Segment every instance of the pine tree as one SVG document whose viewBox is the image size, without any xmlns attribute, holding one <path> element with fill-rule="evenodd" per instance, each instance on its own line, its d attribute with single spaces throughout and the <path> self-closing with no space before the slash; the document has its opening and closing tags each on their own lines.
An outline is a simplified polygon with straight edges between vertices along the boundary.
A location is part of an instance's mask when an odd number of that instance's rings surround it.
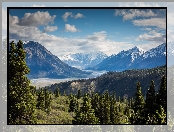
<svg viewBox="0 0 174 132">
<path fill-rule="evenodd" d="M 92 107 L 91 105 L 91 101 L 88 95 L 86 93 L 83 98 L 83 104 L 79 111 L 76 112 L 76 116 L 74 117 L 73 124 L 85 124 L 83 125 L 90 124 L 99 124 L 99 121 L 97 117 L 95 116 L 94 109 L 90 108 Z"/>
<path fill-rule="evenodd" d="M 60 96 L 60 92 L 59 88 L 56 87 L 55 92 L 55 96 L 56 98 Z"/>
<path fill-rule="evenodd" d="M 36 107 L 39 109 L 43 110 L 44 112 L 45 108 L 45 95 L 43 89 L 41 89 L 43 88 L 39 89 L 37 101 L 37 103 Z"/>
<path fill-rule="evenodd" d="M 156 96 L 156 102 L 159 107 L 160 105 L 164 108 L 165 114 L 167 111 L 167 93 L 166 82 L 166 78 L 164 75 L 161 80 L 161 82 L 160 87 Z M 159 109 L 157 110 L 160 110 L 160 106 Z"/>
<path fill-rule="evenodd" d="M 67 111 L 72 112 L 74 112 L 78 110 L 78 103 L 77 98 L 76 98 L 73 96 L 72 95 L 70 99 L 69 110 Z"/>
<path fill-rule="evenodd" d="M 49 113 L 51 109 L 51 100 L 52 102 L 51 96 L 48 90 L 46 88 L 44 91 L 45 99 L 45 103 L 44 101 L 45 105 L 44 104 L 45 107 L 44 108 L 45 112 Z"/>
<path fill-rule="evenodd" d="M 134 124 L 145 124 L 144 119 L 145 121 L 144 116 L 144 110 L 143 112 L 145 103 L 141 89 L 140 82 L 138 82 L 137 85 L 137 90 L 135 94 L 135 96 L 134 109 L 133 107 L 135 115 L 134 116 L 134 122 L 135 120 Z"/>
<path fill-rule="evenodd" d="M 152 79 L 150 86 L 150 87 L 147 92 L 146 94 L 145 107 L 145 117 L 148 117 L 149 122 L 150 120 L 149 124 L 152 124 L 154 119 L 154 116 L 152 116 L 156 113 L 156 109 L 155 94 L 155 87 L 154 82 Z M 150 116 L 151 119 L 149 119 Z M 146 123 L 147 125 L 147 122 Z"/>
<path fill-rule="evenodd" d="M 99 104 L 100 100 L 100 97 L 98 93 L 94 93 L 96 94 L 92 93 L 91 101 L 92 109 L 94 109 L 94 112 L 97 118 L 98 117 L 99 119 L 100 107 L 100 102 Z"/>
<path fill-rule="evenodd" d="M 77 99 L 80 99 L 81 95 L 81 90 L 79 88 L 77 95 Z"/>
<path fill-rule="evenodd" d="M 99 113 L 99 117 L 98 115 L 100 122 L 100 124 L 103 124 L 104 122 L 104 118 L 105 114 L 104 111 L 105 107 L 104 96 L 102 95 L 100 95 L 99 102 L 99 108 L 100 112 Z"/>
<path fill-rule="evenodd" d="M 116 117 L 117 113 L 117 109 L 116 102 L 116 96 L 114 92 L 113 94 L 110 100 L 111 100 L 110 107 L 110 124 L 117 124 L 117 119 L 116 121 L 117 115 Z"/>
<path fill-rule="evenodd" d="M 105 112 L 103 120 L 103 124 L 109 124 L 110 122 L 110 102 L 109 97 L 110 99 L 109 94 L 107 89 L 106 92 L 104 94 L 104 114 Z"/>
<path fill-rule="evenodd" d="M 32 124 L 36 123 L 36 117 L 34 113 L 36 105 L 35 98 L 33 93 L 34 87 L 31 87 L 30 85 L 30 81 L 26 76 L 30 71 L 31 70 L 27 67 L 25 59 L 26 58 L 26 54 L 23 47 L 23 43 L 20 39 L 19 42 L 18 41 L 16 45 L 13 40 L 12 43 L 11 41 L 8 57 L 8 67 L 9 65 L 8 72 L 9 70 L 8 79 L 9 77 L 8 83 L 9 87 L 8 88 L 8 120 L 9 124 Z"/>
</svg>

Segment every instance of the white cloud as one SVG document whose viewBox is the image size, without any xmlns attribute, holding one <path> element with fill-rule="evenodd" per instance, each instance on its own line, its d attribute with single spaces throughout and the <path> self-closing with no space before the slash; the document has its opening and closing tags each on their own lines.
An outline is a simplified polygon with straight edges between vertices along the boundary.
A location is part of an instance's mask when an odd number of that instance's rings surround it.
<svg viewBox="0 0 174 132">
<path fill-rule="evenodd" d="M 124 39 L 131 39 L 135 37 L 133 36 L 127 36 L 129 37 L 124 37 Z"/>
<path fill-rule="evenodd" d="M 140 47 L 146 51 L 156 47 L 160 45 L 158 44 L 163 44 L 161 43 L 152 41 L 149 45 L 149 43 L 143 44 L 142 43 Z"/>
<path fill-rule="evenodd" d="M 75 19 L 79 18 L 83 18 L 85 16 L 82 14 L 78 13 L 77 15 L 73 16 Z"/>
<path fill-rule="evenodd" d="M 62 17 L 64 20 L 66 22 L 69 16 L 70 17 L 75 19 L 79 18 L 83 18 L 85 16 L 83 14 L 79 13 L 78 13 L 75 15 L 74 16 L 72 12 L 66 12 Z"/>
<path fill-rule="evenodd" d="M 140 30 L 145 30 L 149 31 L 153 29 L 151 28 L 143 28 Z"/>
<path fill-rule="evenodd" d="M 153 41 L 159 44 L 159 43 L 163 43 L 166 42 L 166 35 L 159 33 L 158 33 L 154 30 L 151 31 L 147 33 L 143 33 L 145 34 L 139 35 L 136 39 L 136 41 L 140 41 L 142 40 L 145 41 L 143 40 L 148 41 Z"/>
<path fill-rule="evenodd" d="M 70 16 L 72 16 L 72 12 L 67 12 L 62 16 L 65 22 L 66 20 L 67 22 L 67 18 Z"/>
<path fill-rule="evenodd" d="M 151 19 L 146 19 L 134 20 L 132 21 L 134 25 L 139 26 L 154 26 L 164 29 L 166 29 L 166 19 L 164 18 L 149 18 Z"/>
<path fill-rule="evenodd" d="M 56 26 L 48 26 L 44 27 L 44 28 L 42 32 L 44 33 L 47 32 L 52 32 L 58 29 L 58 27 Z"/>
<path fill-rule="evenodd" d="M 87 39 L 95 41 L 101 41 L 105 40 L 105 39 L 107 35 L 105 31 L 100 31 L 102 32 L 96 32 L 92 34 L 94 35 L 89 35 L 88 34 Z"/>
<path fill-rule="evenodd" d="M 120 15 L 118 16 L 123 16 L 123 20 L 128 20 L 133 19 L 137 17 L 148 17 L 157 16 L 157 14 L 156 14 L 151 10 L 143 11 L 145 10 L 133 9 L 116 9 L 115 15 L 117 16 Z"/>
<path fill-rule="evenodd" d="M 18 25 L 25 26 L 33 26 L 48 25 L 49 23 L 53 23 L 56 16 L 56 15 L 51 16 L 48 11 L 44 12 L 36 11 L 38 12 L 32 13 L 25 13 L 23 18 L 18 20 L 18 22 L 19 20 Z"/>
<path fill-rule="evenodd" d="M 77 28 L 73 25 L 67 24 L 65 24 L 65 31 L 68 32 L 77 32 L 81 30 L 75 29 Z"/>
<path fill-rule="evenodd" d="M 55 55 L 60 56 L 58 55 L 64 54 L 75 53 L 88 52 L 102 51 L 109 55 L 118 53 L 118 52 L 122 50 L 122 45 L 123 45 L 127 48 L 131 47 L 134 45 L 133 44 L 126 42 L 117 42 L 104 39 L 106 38 L 106 32 L 104 31 L 94 33 L 91 35 L 89 35 L 85 38 L 84 39 L 80 38 L 67 38 L 59 37 L 54 35 L 50 35 L 39 30 L 38 27 L 30 26 L 20 26 L 13 22 L 13 26 L 10 27 L 10 36 L 11 40 L 10 41 L 15 39 L 15 41 L 19 41 L 17 40 L 21 39 L 24 41 L 36 41 L 40 43 L 44 46 Z M 70 25 L 69 28 L 69 30 L 74 31 L 78 30 L 74 27 Z"/>
</svg>

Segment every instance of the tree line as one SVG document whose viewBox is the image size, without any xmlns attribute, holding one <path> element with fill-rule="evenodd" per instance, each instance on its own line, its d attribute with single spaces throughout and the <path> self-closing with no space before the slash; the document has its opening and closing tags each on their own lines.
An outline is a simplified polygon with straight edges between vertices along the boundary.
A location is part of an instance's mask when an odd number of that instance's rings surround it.
<svg viewBox="0 0 174 132">
<path fill-rule="evenodd" d="M 146 98 L 143 96 L 140 82 L 137 82 L 136 91 L 135 96 L 131 98 L 123 97 L 122 99 L 119 95 L 115 96 L 117 91 L 110 94 L 107 90 L 102 94 L 91 92 L 93 93 L 82 93 L 80 89 L 78 90 L 77 94 L 72 94 L 66 95 L 66 93 L 60 94 L 59 88 L 55 89 L 54 93 L 45 88 L 38 89 L 30 84 L 30 80 L 26 76 L 30 71 L 25 61 L 26 53 L 23 47 L 23 42 L 21 40 L 15 44 L 13 40 L 9 45 L 8 64 L 8 124 L 39 124 L 37 115 L 36 111 L 40 110 L 46 112 L 48 117 L 53 110 L 52 105 L 54 101 L 58 100 L 58 98 L 62 98 L 66 97 L 66 102 L 68 106 L 67 113 L 72 116 L 71 124 L 166 124 L 167 104 L 166 78 L 166 76 L 162 76 L 160 86 L 158 90 L 159 91 L 155 91 L 154 81 L 152 80 L 149 85 L 149 88 L 146 94 Z"/>
</svg>

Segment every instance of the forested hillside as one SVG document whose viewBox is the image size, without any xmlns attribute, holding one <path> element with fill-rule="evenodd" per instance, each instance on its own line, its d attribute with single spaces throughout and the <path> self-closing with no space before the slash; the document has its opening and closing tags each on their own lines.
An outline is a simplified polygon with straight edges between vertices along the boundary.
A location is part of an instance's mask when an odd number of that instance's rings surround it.
<svg viewBox="0 0 174 132">
<path fill-rule="evenodd" d="M 141 69 L 126 70 L 122 72 L 109 72 L 102 75 L 96 78 L 88 79 L 83 79 L 71 81 L 63 82 L 56 84 L 54 84 L 47 88 L 52 90 L 53 91 L 57 88 L 59 88 L 61 93 L 67 92 L 65 93 L 69 94 L 71 93 L 75 94 L 79 88 L 82 92 L 92 92 L 104 93 L 105 89 L 109 91 L 109 93 L 116 92 L 116 94 L 122 97 L 125 95 L 129 97 L 133 97 L 135 92 L 136 92 L 136 83 L 139 82 L 141 83 L 142 89 L 143 94 L 145 95 L 149 86 L 149 82 L 150 84 L 151 80 L 154 80 L 155 86 L 155 90 L 157 91 L 159 87 L 161 78 L 164 75 L 166 75 L 166 66 L 160 66 L 162 67 L 158 67 L 150 69 Z"/>
</svg>

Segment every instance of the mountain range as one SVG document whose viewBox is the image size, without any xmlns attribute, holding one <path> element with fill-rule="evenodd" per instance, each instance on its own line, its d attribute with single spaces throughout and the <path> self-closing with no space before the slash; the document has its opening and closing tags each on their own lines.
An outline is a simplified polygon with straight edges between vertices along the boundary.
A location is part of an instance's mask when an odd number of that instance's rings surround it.
<svg viewBox="0 0 174 132">
<path fill-rule="evenodd" d="M 88 78 L 91 73 L 80 69 L 90 70 L 99 71 L 120 71 L 132 69 L 139 69 L 152 68 L 158 66 L 166 65 L 166 44 L 164 43 L 158 46 L 147 51 L 143 50 L 142 48 L 136 47 L 136 46 L 131 49 L 124 51 L 124 50 L 114 55 L 108 56 L 102 52 L 83 53 L 79 53 L 66 55 L 62 55 L 58 57 L 54 55 L 49 51 L 42 45 L 37 42 L 31 41 L 25 41 L 24 44 L 24 48 L 26 52 L 26 62 L 29 68 L 30 68 L 30 72 L 28 75 L 29 78 L 58 78 L 56 79 L 63 78 Z"/>
<path fill-rule="evenodd" d="M 86 72 L 70 66 L 61 61 L 58 57 L 54 55 L 43 46 L 37 42 L 31 41 L 27 41 L 29 42 L 24 42 L 24 48 L 26 52 L 26 61 L 27 65 L 30 69 L 30 73 L 28 75 L 29 78 L 69 78 L 73 77 L 82 78 L 87 76 L 92 73 L 88 72 Z"/>
<path fill-rule="evenodd" d="M 87 53 L 78 53 L 74 54 L 62 55 L 58 56 L 60 60 L 61 60 L 65 63 L 73 67 L 79 68 L 80 69 L 84 69 L 90 67 L 92 67 L 98 64 L 104 60 L 104 59 L 108 57 L 107 55 L 102 52 L 93 52 L 89 53 L 85 52 Z"/>
<path fill-rule="evenodd" d="M 124 50 L 115 55 L 112 55 L 103 60 L 102 62 L 93 67 L 87 68 L 85 69 L 90 70 L 96 70 L 101 71 L 99 70 L 114 71 L 121 71 L 129 69 L 137 69 L 152 68 L 157 66 L 161 66 L 166 64 L 166 44 L 164 43 L 155 48 L 149 49 L 151 50 L 146 51 L 141 48 L 137 47 L 136 46 L 131 49 L 124 51 Z"/>
</svg>

